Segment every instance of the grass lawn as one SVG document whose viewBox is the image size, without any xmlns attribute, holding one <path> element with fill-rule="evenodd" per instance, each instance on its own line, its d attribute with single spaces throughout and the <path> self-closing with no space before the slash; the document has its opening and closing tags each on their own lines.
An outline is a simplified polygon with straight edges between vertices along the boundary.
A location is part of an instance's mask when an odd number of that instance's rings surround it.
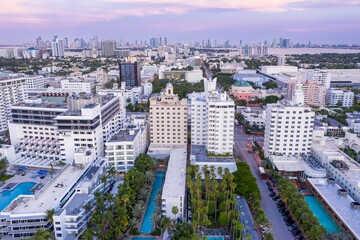
<svg viewBox="0 0 360 240">
<path fill-rule="evenodd" d="M 11 178 L 12 177 L 14 176 L 2 174 L 0 176 L 0 181 L 5 181 Z"/>
</svg>

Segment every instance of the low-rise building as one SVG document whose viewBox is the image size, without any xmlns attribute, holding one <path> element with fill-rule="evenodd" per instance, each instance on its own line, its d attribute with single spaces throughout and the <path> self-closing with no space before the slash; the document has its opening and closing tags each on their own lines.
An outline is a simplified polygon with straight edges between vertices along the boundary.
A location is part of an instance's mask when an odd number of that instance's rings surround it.
<svg viewBox="0 0 360 240">
<path fill-rule="evenodd" d="M 257 125 L 259 128 L 264 128 L 265 126 L 266 111 L 259 107 L 259 108 L 252 107 L 254 108 L 252 108 L 248 107 L 242 110 L 241 109 L 241 113 L 244 118 L 245 121 L 248 122 L 249 126 Z"/>
<path fill-rule="evenodd" d="M 248 101 L 256 96 L 255 94 L 255 90 L 253 88 L 247 81 L 239 80 L 238 79 L 231 87 L 231 91 L 229 94 L 233 95 L 236 98 L 240 100 L 243 100 Z"/>
<path fill-rule="evenodd" d="M 95 91 L 95 82 L 93 81 L 72 80 L 70 80 L 66 79 L 61 81 L 61 88 L 65 91 L 69 92 L 70 93 L 77 93 L 75 94 L 84 93 L 94 93 Z"/>
<path fill-rule="evenodd" d="M 109 166 L 114 167 L 116 171 L 121 173 L 125 173 L 133 167 L 135 160 L 140 154 L 145 153 L 149 145 L 149 125 L 144 119 L 143 122 L 140 126 L 130 125 L 114 134 L 105 144 L 106 146 L 105 155 L 109 162 Z"/>
<path fill-rule="evenodd" d="M 359 134 L 360 132 L 360 113 L 349 113 L 347 114 L 347 118 L 346 120 L 348 124 L 348 125 L 355 133 Z"/>
<path fill-rule="evenodd" d="M 327 93 L 326 100 L 327 104 L 328 104 L 331 106 L 337 106 L 339 105 L 343 107 L 349 107 L 353 106 L 355 96 L 353 92 L 341 89 L 330 88 Z"/>
<path fill-rule="evenodd" d="M 183 220 L 185 216 L 185 201 L 186 197 L 185 193 L 186 185 L 186 167 L 187 153 L 186 148 L 181 148 L 177 149 L 172 149 L 170 152 L 170 156 L 169 160 L 161 197 L 162 203 L 161 210 L 162 208 L 162 215 L 170 218 L 175 220 L 178 219 Z M 173 207 L 177 207 L 178 213 L 173 215 L 172 211 Z"/>
</svg>

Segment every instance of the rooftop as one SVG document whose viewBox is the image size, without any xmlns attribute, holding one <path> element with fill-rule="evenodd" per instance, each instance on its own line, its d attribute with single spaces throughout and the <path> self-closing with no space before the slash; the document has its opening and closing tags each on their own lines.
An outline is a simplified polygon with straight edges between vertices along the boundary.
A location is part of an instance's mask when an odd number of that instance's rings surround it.
<svg viewBox="0 0 360 240">
<path fill-rule="evenodd" d="M 250 87 L 251 86 L 247 81 L 241 80 L 237 80 L 233 85 L 233 86 L 242 87 Z"/>
<path fill-rule="evenodd" d="M 355 210 L 351 208 L 351 203 L 355 201 L 348 195 L 346 197 L 338 195 L 338 189 L 342 189 L 336 184 L 329 184 L 326 179 L 320 179 L 308 178 L 307 180 L 328 204 L 352 232 L 356 237 L 358 239 L 360 239 L 360 212 Z"/>
<path fill-rule="evenodd" d="M 108 142 L 117 142 L 132 141 L 134 140 L 140 130 L 139 128 L 135 129 L 135 126 L 129 126 L 127 129 L 121 130 L 114 134 Z"/>
<path fill-rule="evenodd" d="M 29 214 L 34 213 L 45 212 L 46 210 L 54 208 L 55 203 L 60 201 L 61 198 L 68 192 L 75 180 L 77 180 L 85 170 L 80 168 L 74 167 L 67 165 L 59 175 L 53 177 L 40 191 L 34 198 L 25 198 L 20 202 L 16 208 L 9 211 L 13 214 Z"/>
<path fill-rule="evenodd" d="M 205 145 L 191 145 L 191 155 L 194 155 L 196 158 L 196 162 L 215 162 L 230 163 L 234 162 L 234 160 L 232 156 L 226 157 L 228 156 L 222 157 L 211 157 L 207 156 L 206 148 Z"/>
<path fill-rule="evenodd" d="M 186 166 L 187 154 L 186 147 L 182 149 L 172 149 L 170 153 L 170 157 L 167 170 L 164 184 L 162 194 L 162 199 L 173 198 L 177 198 L 185 195 L 186 181 Z"/>
</svg>

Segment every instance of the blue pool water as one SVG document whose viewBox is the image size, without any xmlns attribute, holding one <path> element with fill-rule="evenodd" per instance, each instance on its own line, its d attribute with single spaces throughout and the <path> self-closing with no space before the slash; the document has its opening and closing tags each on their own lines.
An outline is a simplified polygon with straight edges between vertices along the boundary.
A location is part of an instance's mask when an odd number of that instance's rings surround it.
<svg viewBox="0 0 360 240">
<path fill-rule="evenodd" d="M 20 195 L 30 195 L 34 194 L 30 191 L 29 190 L 37 183 L 31 182 L 25 182 L 18 184 L 14 189 L 10 190 L 4 190 L 0 192 L 0 211 L 1 211 L 7 207 L 10 203 Z"/>
<path fill-rule="evenodd" d="M 341 230 L 332 218 L 326 211 L 319 201 L 313 196 L 305 196 L 305 199 L 309 206 L 311 210 L 318 219 L 320 224 L 321 225 L 326 228 L 327 234 L 329 234 L 335 232 L 341 232 Z"/>
<path fill-rule="evenodd" d="M 207 236 L 207 239 L 210 240 L 224 240 L 224 237 L 220 236 Z"/>
<path fill-rule="evenodd" d="M 143 221 L 140 231 L 143 234 L 151 233 L 153 228 L 153 224 L 152 217 L 156 210 L 157 205 L 156 204 L 156 197 L 159 192 L 162 188 L 165 176 L 165 172 L 157 172 L 155 178 L 155 179 L 150 196 L 150 197 Z"/>
</svg>

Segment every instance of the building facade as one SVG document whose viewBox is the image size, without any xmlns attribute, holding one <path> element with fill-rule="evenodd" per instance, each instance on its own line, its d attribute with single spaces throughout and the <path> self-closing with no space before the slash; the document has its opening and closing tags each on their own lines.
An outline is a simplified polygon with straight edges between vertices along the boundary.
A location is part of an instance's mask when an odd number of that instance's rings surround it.
<svg viewBox="0 0 360 240">
<path fill-rule="evenodd" d="M 311 147 L 313 130 L 314 120 L 314 112 L 309 108 L 303 106 L 304 102 L 304 96 L 301 89 L 301 85 L 298 84 L 294 93 L 292 102 L 284 100 L 274 104 L 267 104 L 266 113 L 264 147 L 265 156 L 276 155 L 296 155 L 309 154 Z"/>
<path fill-rule="evenodd" d="M 140 63 L 138 62 L 134 62 L 136 63 L 120 63 L 119 67 L 119 71 L 120 81 L 126 83 L 126 87 L 132 88 L 133 87 L 141 86 L 141 80 L 140 67 Z"/>
<path fill-rule="evenodd" d="M 165 89 L 161 93 L 157 95 L 153 95 L 150 99 L 150 144 L 154 146 L 168 147 L 175 146 L 182 146 L 187 144 L 187 107 L 188 109 L 187 99 L 179 99 L 178 95 L 173 93 L 173 87 L 171 83 L 168 83 Z"/>
<path fill-rule="evenodd" d="M 12 78 L 4 77 L 0 79 L 0 131 L 4 131 L 8 129 L 8 122 L 11 118 L 11 105 L 13 105 L 25 101 L 28 97 L 26 89 L 26 78 Z"/>
<path fill-rule="evenodd" d="M 337 89 L 331 88 L 327 90 L 326 102 L 331 106 L 337 106 L 339 105 L 343 107 L 349 107 L 353 106 L 355 95 L 353 92 L 341 89 Z"/>
</svg>

